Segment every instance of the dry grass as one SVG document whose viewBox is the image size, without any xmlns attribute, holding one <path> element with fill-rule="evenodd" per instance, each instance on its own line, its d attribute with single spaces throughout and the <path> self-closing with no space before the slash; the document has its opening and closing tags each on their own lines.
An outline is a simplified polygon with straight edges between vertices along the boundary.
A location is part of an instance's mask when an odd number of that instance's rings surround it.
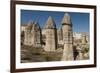
<svg viewBox="0 0 100 73">
<path fill-rule="evenodd" d="M 39 47 L 27 46 L 23 45 L 21 48 L 21 60 L 22 64 L 24 61 L 24 63 L 29 62 L 41 62 L 54 61 L 60 61 L 61 57 L 62 54 L 59 52 L 46 52 L 42 49 L 44 48 Z"/>
</svg>

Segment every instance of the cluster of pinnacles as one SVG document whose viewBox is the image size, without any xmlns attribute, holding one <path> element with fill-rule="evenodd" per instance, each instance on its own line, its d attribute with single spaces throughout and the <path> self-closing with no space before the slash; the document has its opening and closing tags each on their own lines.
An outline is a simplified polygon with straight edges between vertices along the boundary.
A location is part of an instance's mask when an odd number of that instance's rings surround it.
<svg viewBox="0 0 100 73">
<path fill-rule="evenodd" d="M 50 51 L 48 52 L 52 51 L 56 51 L 58 47 L 58 43 L 59 37 L 57 34 L 57 30 L 55 22 L 51 16 L 49 16 L 47 20 L 43 29 L 41 29 L 38 23 L 39 22 L 31 22 L 26 26 L 24 26 L 26 27 L 21 29 L 23 30 L 22 33 L 24 36 L 22 39 L 22 44 L 27 45 L 31 45 L 39 47 L 44 47 L 45 52 L 46 51 Z M 65 60 L 73 60 L 73 37 L 72 24 L 70 16 L 68 13 L 65 13 L 61 23 L 62 27 L 61 26 L 62 31 L 62 35 L 60 36 L 62 36 L 63 52 L 62 60 L 64 61 Z"/>
</svg>

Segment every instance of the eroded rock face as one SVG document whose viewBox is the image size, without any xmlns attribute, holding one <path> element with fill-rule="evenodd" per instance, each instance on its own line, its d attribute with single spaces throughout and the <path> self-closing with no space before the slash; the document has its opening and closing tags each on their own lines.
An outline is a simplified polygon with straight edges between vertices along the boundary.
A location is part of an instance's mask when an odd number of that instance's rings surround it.
<svg viewBox="0 0 100 73">
<path fill-rule="evenodd" d="M 67 60 L 73 60 L 73 43 L 72 36 L 73 38 L 72 31 L 72 25 L 71 20 L 69 14 L 65 13 L 65 14 L 62 21 L 62 25 L 63 37 L 64 48 L 63 53 L 62 60 L 66 61 Z"/>
<path fill-rule="evenodd" d="M 56 25 L 52 17 L 50 16 L 47 21 L 45 25 L 45 28 L 44 28 L 46 32 L 45 34 L 46 36 L 46 43 L 44 49 L 46 51 L 55 51 L 57 48 L 57 34 Z"/>
<path fill-rule="evenodd" d="M 27 45 L 37 46 L 41 46 L 41 30 L 38 24 L 39 23 L 31 22 L 30 25 L 26 26 L 24 33 L 24 39 L 25 37 L 24 42 L 24 44 Z"/>
</svg>

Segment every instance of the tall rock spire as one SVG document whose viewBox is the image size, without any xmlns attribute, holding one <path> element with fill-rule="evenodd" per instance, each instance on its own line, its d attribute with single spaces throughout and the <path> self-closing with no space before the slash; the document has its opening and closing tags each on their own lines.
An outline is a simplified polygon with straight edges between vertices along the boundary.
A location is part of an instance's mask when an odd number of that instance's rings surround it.
<svg viewBox="0 0 100 73">
<path fill-rule="evenodd" d="M 46 33 L 45 36 L 46 34 L 46 44 L 44 50 L 47 51 L 55 51 L 57 48 L 57 32 L 56 25 L 52 17 L 50 15 L 45 25 L 45 29 Z"/>
<path fill-rule="evenodd" d="M 72 36 L 73 38 L 72 32 L 73 34 L 72 30 L 72 26 L 70 25 L 72 25 L 70 17 L 68 13 L 65 13 L 63 19 L 62 20 L 62 24 L 63 38 L 64 47 L 62 59 L 64 61 L 69 60 L 73 60 L 73 43 Z"/>
</svg>

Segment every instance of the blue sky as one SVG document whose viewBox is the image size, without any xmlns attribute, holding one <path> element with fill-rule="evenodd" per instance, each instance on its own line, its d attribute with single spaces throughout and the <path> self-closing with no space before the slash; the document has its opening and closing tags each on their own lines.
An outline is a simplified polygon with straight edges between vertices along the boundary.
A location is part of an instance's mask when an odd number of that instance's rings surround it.
<svg viewBox="0 0 100 73">
<path fill-rule="evenodd" d="M 26 24 L 30 21 L 37 21 L 39 24 L 41 28 L 43 28 L 49 16 L 52 16 L 56 24 L 57 28 L 61 27 L 61 22 L 63 17 L 65 13 L 65 12 L 61 12 L 51 11 L 42 11 L 28 10 L 21 10 L 21 24 Z M 67 12 L 68 13 L 69 13 L 70 16 L 72 21 L 73 28 L 73 32 L 85 32 L 89 33 L 89 21 L 90 17 L 89 19 L 89 13 L 84 13 L 74 12 Z"/>
</svg>

